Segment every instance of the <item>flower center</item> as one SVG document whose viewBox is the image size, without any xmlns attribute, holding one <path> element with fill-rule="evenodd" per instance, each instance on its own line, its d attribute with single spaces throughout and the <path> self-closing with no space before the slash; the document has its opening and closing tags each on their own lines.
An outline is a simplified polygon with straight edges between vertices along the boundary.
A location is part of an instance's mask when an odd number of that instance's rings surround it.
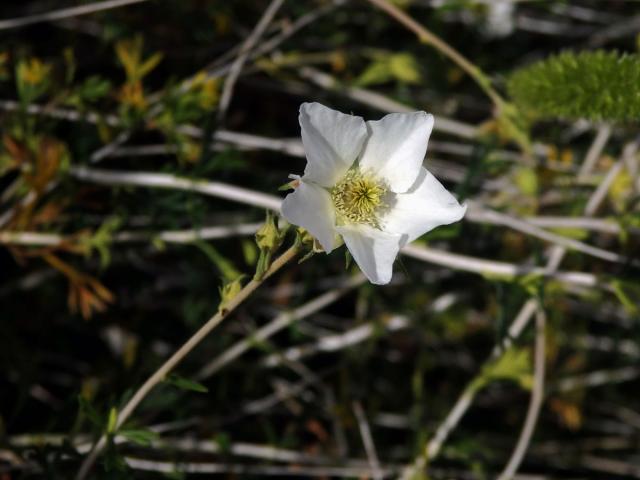
<svg viewBox="0 0 640 480">
<path fill-rule="evenodd" d="M 349 170 L 346 174 L 330 191 L 331 196 L 336 212 L 338 224 L 357 223 L 364 223 L 379 228 L 378 213 L 385 208 L 384 197 L 387 192 L 387 188 L 385 184 L 374 176 L 362 172 L 356 168 Z"/>
</svg>

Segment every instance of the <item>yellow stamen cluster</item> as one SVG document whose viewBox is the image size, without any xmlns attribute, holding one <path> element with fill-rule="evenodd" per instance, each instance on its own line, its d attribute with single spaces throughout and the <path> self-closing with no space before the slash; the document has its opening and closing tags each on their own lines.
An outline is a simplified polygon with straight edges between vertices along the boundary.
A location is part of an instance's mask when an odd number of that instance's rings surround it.
<svg viewBox="0 0 640 480">
<path fill-rule="evenodd" d="M 356 168 L 350 170 L 330 191 L 336 214 L 338 224 L 354 223 L 359 224 L 367 224 L 379 228 L 378 214 L 385 208 L 384 197 L 387 192 L 387 186 L 374 176 L 362 172 Z"/>
</svg>

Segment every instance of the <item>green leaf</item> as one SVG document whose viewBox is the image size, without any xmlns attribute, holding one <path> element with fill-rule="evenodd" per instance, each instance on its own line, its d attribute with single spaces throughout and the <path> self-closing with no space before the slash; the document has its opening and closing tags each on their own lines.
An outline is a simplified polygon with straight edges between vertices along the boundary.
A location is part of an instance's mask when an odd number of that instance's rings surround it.
<svg viewBox="0 0 640 480">
<path fill-rule="evenodd" d="M 159 64 L 163 57 L 163 53 L 158 52 L 154 54 L 141 65 L 138 73 L 140 78 L 144 77 L 149 73 Z"/>
<path fill-rule="evenodd" d="M 412 54 L 404 52 L 399 53 L 377 52 L 374 56 L 374 60 L 360 75 L 355 81 L 356 85 L 365 87 L 366 86 L 386 83 L 393 80 L 406 84 L 415 84 L 420 83 L 422 79 L 419 64 Z"/>
<path fill-rule="evenodd" d="M 555 227 L 548 230 L 558 234 L 566 237 L 575 239 L 580 240 L 585 240 L 589 235 L 589 231 L 583 228 L 573 227 Z"/>
<path fill-rule="evenodd" d="M 524 275 L 517 278 L 517 282 L 530 296 L 540 298 L 542 294 L 545 280 L 544 274 L 540 273 L 536 273 L 532 272 Z"/>
<path fill-rule="evenodd" d="M 394 78 L 403 83 L 412 84 L 417 84 L 421 82 L 422 78 L 419 65 L 414 56 L 408 53 L 399 53 L 392 55 L 389 59 L 389 65 L 390 71 Z"/>
<path fill-rule="evenodd" d="M 530 196 L 534 196 L 537 194 L 539 186 L 538 183 L 538 177 L 535 169 L 528 167 L 520 167 L 515 173 L 514 177 L 514 181 L 516 185 L 524 195 Z"/>
<path fill-rule="evenodd" d="M 204 385 L 180 376 L 176 374 L 171 374 L 163 381 L 183 390 L 194 391 L 200 393 L 207 393 L 208 389 Z"/>
<path fill-rule="evenodd" d="M 235 267 L 233 263 L 217 251 L 211 244 L 201 240 L 199 240 L 193 243 L 202 250 L 217 268 L 225 281 L 234 281 L 242 275 L 240 271 Z"/>
<path fill-rule="evenodd" d="M 76 93 L 81 97 L 82 100 L 89 102 L 94 102 L 106 96 L 109 92 L 111 88 L 111 84 L 109 81 L 98 76 L 91 76 L 85 80 Z"/>
<path fill-rule="evenodd" d="M 624 288 L 624 282 L 617 279 L 614 279 L 611 283 L 611 287 L 613 292 L 617 298 L 623 306 L 625 310 L 631 314 L 637 314 L 640 310 L 639 306 L 637 301 L 632 300 L 627 292 Z M 639 292 L 640 288 L 634 285 Z"/>
<path fill-rule="evenodd" d="M 241 243 L 244 259 L 247 265 L 251 266 L 255 266 L 258 259 L 258 249 L 254 242 L 244 239 L 243 239 Z"/>
<path fill-rule="evenodd" d="M 25 104 L 30 103 L 46 93 L 51 86 L 51 74 L 52 66 L 43 62 L 37 58 L 28 59 L 19 61 L 16 67 L 16 72 L 15 77 L 16 81 L 16 85 L 20 99 Z"/>
<path fill-rule="evenodd" d="M 485 366 L 479 376 L 474 380 L 473 387 L 478 390 L 484 387 L 490 383 L 497 380 L 505 380 L 512 381 L 518 384 L 521 388 L 529 390 L 531 388 L 533 380 L 532 375 L 532 365 L 530 351 L 513 347 L 504 352 L 502 356 Z"/>
<path fill-rule="evenodd" d="M 392 75 L 389 63 L 385 60 L 376 60 L 367 67 L 354 82 L 355 85 L 363 87 L 385 83 L 392 79 Z"/>
<path fill-rule="evenodd" d="M 155 432 L 148 429 L 124 429 L 118 431 L 118 435 L 122 436 L 126 438 L 130 441 L 136 444 L 143 446 L 150 446 L 152 442 L 158 439 L 159 435 Z"/>
<path fill-rule="evenodd" d="M 100 258 L 100 264 L 101 268 L 106 268 L 109 264 L 111 260 L 111 254 L 110 249 L 113 239 L 113 235 L 121 225 L 121 220 L 116 217 L 111 217 L 106 219 L 98 229 L 90 237 L 80 240 L 85 251 L 86 256 L 90 256 L 94 251 L 97 252 Z"/>
<path fill-rule="evenodd" d="M 116 407 L 112 407 L 110 410 L 108 419 L 107 428 L 106 430 L 108 434 L 111 434 L 115 432 L 117 425 L 118 416 L 118 412 Z"/>
<path fill-rule="evenodd" d="M 217 445 L 222 455 L 230 453 L 231 449 L 231 438 L 227 433 L 223 432 L 218 432 L 215 436 L 213 440 Z"/>
</svg>

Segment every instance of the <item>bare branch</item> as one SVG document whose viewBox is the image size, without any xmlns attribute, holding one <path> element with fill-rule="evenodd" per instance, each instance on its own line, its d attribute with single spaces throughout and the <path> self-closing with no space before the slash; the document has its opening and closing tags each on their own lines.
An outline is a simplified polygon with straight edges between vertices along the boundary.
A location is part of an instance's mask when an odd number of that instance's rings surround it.
<svg viewBox="0 0 640 480">
<path fill-rule="evenodd" d="M 221 124 L 225 116 L 232 97 L 235 84 L 239 76 L 243 66 L 247 59 L 251 50 L 262 35 L 269 24 L 285 0 L 272 0 L 254 29 L 244 42 L 236 59 L 232 65 L 224 84 L 219 103 L 216 117 L 219 124 Z"/>
<path fill-rule="evenodd" d="M 133 4 L 142 3 L 149 0 L 109 0 L 100 2 L 41 13 L 20 18 L 0 20 L 0 30 L 4 30 L 18 28 L 39 23 L 65 19 L 121 7 Z"/>
<path fill-rule="evenodd" d="M 363 275 L 359 274 L 349 280 L 346 284 L 330 290 L 290 312 L 286 312 L 277 316 L 267 324 L 260 328 L 254 333 L 241 340 L 228 349 L 203 367 L 195 377 L 200 380 L 210 377 L 231 362 L 235 360 L 246 352 L 257 342 L 262 342 L 293 323 L 314 313 L 324 308 L 337 300 L 354 288 L 364 283 L 366 280 Z"/>
<path fill-rule="evenodd" d="M 383 476 L 381 469 L 380 464 L 371 433 L 370 427 L 360 402 L 354 400 L 353 404 L 353 408 L 367 455 L 370 467 L 373 473 L 372 475 L 375 480 L 381 480 Z"/>
<path fill-rule="evenodd" d="M 413 464 L 404 470 L 402 479 L 408 479 L 415 472 L 425 468 L 427 459 L 431 460 L 437 456 L 444 442 L 455 428 L 472 403 L 476 393 L 471 381 L 466 387 L 454 405 L 452 409 L 439 426 L 434 436 L 428 444 L 424 452 L 414 460 Z M 504 351 L 512 345 L 514 339 L 518 338 L 528 324 L 531 318 L 537 309 L 537 301 L 530 298 L 523 306 L 509 328 L 507 334 L 501 343 L 495 346 L 487 363 L 502 355 Z M 611 169 L 616 174 L 609 174 L 592 195 L 585 209 L 585 215 L 592 216 L 599 203 L 593 203 L 594 198 L 601 201 L 606 193 L 625 162 L 625 156 L 635 154 L 637 143 L 631 143 L 626 147 L 622 157 Z M 564 247 L 554 247 L 549 255 L 546 269 L 551 272 L 557 269 L 566 252 Z"/>
<path fill-rule="evenodd" d="M 515 448 L 508 462 L 503 471 L 498 478 L 498 480 L 511 480 L 514 476 L 523 460 L 531 440 L 537 421 L 543 401 L 545 393 L 544 389 L 545 377 L 545 346 L 546 342 L 545 333 L 546 315 L 540 305 L 536 317 L 536 329 L 534 361 L 534 379 L 532 389 L 531 398 L 523 428 Z"/>
</svg>

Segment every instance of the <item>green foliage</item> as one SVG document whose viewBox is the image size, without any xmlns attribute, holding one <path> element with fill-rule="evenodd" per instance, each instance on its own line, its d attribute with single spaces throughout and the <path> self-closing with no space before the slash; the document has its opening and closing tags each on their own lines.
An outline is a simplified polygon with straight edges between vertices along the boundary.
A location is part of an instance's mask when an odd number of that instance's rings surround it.
<svg viewBox="0 0 640 480">
<path fill-rule="evenodd" d="M 369 66 L 364 70 L 356 80 L 355 84 L 362 87 L 384 83 L 394 80 L 401 83 L 408 84 L 419 84 L 422 79 L 419 63 L 412 54 L 404 52 L 396 53 L 382 52 L 377 52 Z"/>
<path fill-rule="evenodd" d="M 640 55 L 622 54 L 615 51 L 601 51 L 564 52 L 515 71 L 509 76 L 507 84 L 508 90 L 516 105 L 524 112 L 538 118 L 546 118 L 604 120 L 627 121 L 640 119 Z"/>
<path fill-rule="evenodd" d="M 106 430 L 108 434 L 113 434 L 116 430 L 117 426 L 118 412 L 116 408 L 112 407 L 109 412 L 108 420 Z"/>
<path fill-rule="evenodd" d="M 530 389 L 532 384 L 531 363 L 531 356 L 528 350 L 513 347 L 506 351 L 503 355 L 487 365 L 474 381 L 472 388 L 479 390 L 483 388 L 490 383 L 499 380 L 505 380 L 514 382 L 524 389 Z"/>
<path fill-rule="evenodd" d="M 230 453 L 231 449 L 231 438 L 227 433 L 223 432 L 218 432 L 215 436 L 213 440 L 217 445 L 219 450 L 221 454 L 226 454 Z"/>
<path fill-rule="evenodd" d="M 110 250 L 113 239 L 113 234 L 120 228 L 122 221 L 116 217 L 112 217 L 105 220 L 101 226 L 89 237 L 82 238 L 80 242 L 86 256 L 90 256 L 94 252 L 98 253 L 100 260 L 100 264 L 102 268 L 106 268 L 111 261 L 111 252 Z"/>
<path fill-rule="evenodd" d="M 30 58 L 19 62 L 16 68 L 16 85 L 19 96 L 24 105 L 36 100 L 47 92 L 51 86 L 50 74 L 52 69 L 51 65 L 47 64 L 36 58 Z"/>
<path fill-rule="evenodd" d="M 133 83 L 137 82 L 150 73 L 160 62 L 163 56 L 161 53 L 156 53 L 143 60 L 143 37 L 139 35 L 129 40 L 123 40 L 117 43 L 115 48 L 118 59 L 123 67 L 125 71 L 128 82 Z"/>
<path fill-rule="evenodd" d="M 618 279 L 614 279 L 611 283 L 611 290 L 627 312 L 634 315 L 640 312 L 639 302 L 640 296 L 640 288 L 636 283 L 628 282 Z"/>
<path fill-rule="evenodd" d="M 117 447 L 111 437 L 108 442 L 106 451 L 105 451 L 103 463 L 104 469 L 110 475 L 106 478 L 126 478 L 124 475 L 128 468 L 125 459 L 118 451 Z"/>
<path fill-rule="evenodd" d="M 233 263 L 223 255 L 219 253 L 219 251 L 209 243 L 201 240 L 194 243 L 199 247 L 217 268 L 222 276 L 225 282 L 230 282 L 235 280 L 242 276 L 241 272 L 235 267 Z"/>
<path fill-rule="evenodd" d="M 192 391 L 200 393 L 207 393 L 208 389 L 203 385 L 199 383 L 189 379 L 180 376 L 174 373 L 169 375 L 164 382 L 183 390 Z"/>
<path fill-rule="evenodd" d="M 578 240 L 586 240 L 589 236 L 588 230 L 581 228 L 558 227 L 556 228 L 550 228 L 549 230 L 557 234 L 570 238 Z"/>
<path fill-rule="evenodd" d="M 66 100 L 66 104 L 82 109 L 82 108 L 90 105 L 106 97 L 111 90 L 111 83 L 107 80 L 99 76 L 90 76 L 72 92 Z"/>
<path fill-rule="evenodd" d="M 625 212 L 611 219 L 616 222 L 617 222 L 620 227 L 620 231 L 619 236 L 621 242 L 626 243 L 629 241 L 631 232 L 635 230 L 636 232 L 640 230 L 640 212 Z"/>
<path fill-rule="evenodd" d="M 118 431 L 118 435 L 122 436 L 126 438 L 130 441 L 138 445 L 145 447 L 151 446 L 152 443 L 160 437 L 156 432 L 148 429 L 122 429 Z"/>
<path fill-rule="evenodd" d="M 242 289 L 242 280 L 244 276 L 242 275 L 232 280 L 228 280 L 224 281 L 223 286 L 219 289 L 220 297 L 220 301 L 218 309 L 221 312 L 225 312 L 229 303 L 234 298 L 239 294 Z"/>
<path fill-rule="evenodd" d="M 266 273 L 270 266 L 273 253 L 275 253 L 282 243 L 286 234 L 288 227 L 280 229 L 278 227 L 276 218 L 272 211 L 267 211 L 265 223 L 256 233 L 256 241 L 260 254 L 258 259 L 254 278 L 259 279 Z"/>
<path fill-rule="evenodd" d="M 248 240 L 244 239 L 241 241 L 241 245 L 244 259 L 246 264 L 252 267 L 255 266 L 258 259 L 258 249 L 255 243 Z"/>
</svg>

